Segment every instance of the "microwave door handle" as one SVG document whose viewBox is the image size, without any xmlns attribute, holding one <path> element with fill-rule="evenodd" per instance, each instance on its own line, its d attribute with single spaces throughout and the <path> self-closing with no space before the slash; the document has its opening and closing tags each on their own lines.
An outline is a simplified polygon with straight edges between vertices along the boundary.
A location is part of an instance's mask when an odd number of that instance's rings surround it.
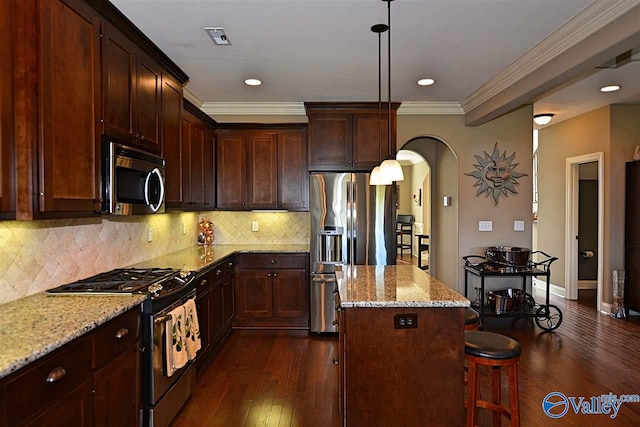
<svg viewBox="0 0 640 427">
<path fill-rule="evenodd" d="M 144 191 L 146 204 L 151 208 L 153 212 L 157 212 L 161 205 L 164 198 L 164 185 L 162 181 L 162 176 L 158 168 L 154 168 L 151 172 L 149 172 L 146 178 L 145 183 L 145 187 Z M 149 200 L 149 181 L 153 173 L 158 176 L 160 188 L 160 195 L 159 200 L 157 206 L 152 205 Z"/>
</svg>

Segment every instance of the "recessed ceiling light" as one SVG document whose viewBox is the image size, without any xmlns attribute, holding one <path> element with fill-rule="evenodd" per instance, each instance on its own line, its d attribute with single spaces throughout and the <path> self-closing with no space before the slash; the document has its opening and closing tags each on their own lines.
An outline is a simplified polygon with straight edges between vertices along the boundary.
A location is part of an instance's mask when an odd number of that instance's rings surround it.
<svg viewBox="0 0 640 427">
<path fill-rule="evenodd" d="M 417 81 L 417 84 L 421 86 L 429 86 L 434 84 L 435 82 L 435 80 L 431 78 L 424 78 Z"/>
<path fill-rule="evenodd" d="M 600 89 L 601 92 L 613 92 L 619 90 L 621 87 L 618 85 L 607 85 L 609 86 L 605 86 Z"/>
<path fill-rule="evenodd" d="M 262 84 L 262 81 L 258 79 L 253 78 L 249 78 L 245 80 L 244 79 L 244 83 L 247 85 L 252 86 L 258 86 Z"/>
</svg>

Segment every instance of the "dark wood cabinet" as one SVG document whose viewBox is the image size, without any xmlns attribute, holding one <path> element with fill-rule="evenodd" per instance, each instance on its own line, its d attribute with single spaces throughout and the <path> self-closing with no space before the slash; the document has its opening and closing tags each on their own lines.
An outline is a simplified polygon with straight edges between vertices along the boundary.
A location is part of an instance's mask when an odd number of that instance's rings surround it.
<svg viewBox="0 0 640 427">
<path fill-rule="evenodd" d="M 106 21 L 103 25 L 102 47 L 103 51 L 102 71 L 103 75 L 103 86 L 104 134 L 119 139 L 130 144 L 156 152 L 161 152 L 160 141 L 160 133 L 162 74 L 161 67 L 150 58 L 127 37 Z"/>
<path fill-rule="evenodd" d="M 0 383 L 0 425 L 57 426 L 111 426 L 116 425 L 139 426 L 140 368 L 139 350 L 141 327 L 140 309 L 133 309 L 99 327 L 94 331 L 80 337 L 3 379 Z"/>
<path fill-rule="evenodd" d="M 626 162 L 625 231 L 625 286 L 624 299 L 626 315 L 629 316 L 629 310 L 640 311 L 640 220 L 640 197 L 638 197 L 636 189 L 640 187 L 640 161 Z"/>
<path fill-rule="evenodd" d="M 203 368 L 207 366 L 216 350 L 221 347 L 231 329 L 234 313 L 233 305 L 229 306 L 229 301 L 233 304 L 234 261 L 233 257 L 222 261 L 214 266 L 199 274 L 196 281 L 197 296 L 196 300 L 201 340 L 201 347 L 196 361 L 198 373 L 202 372 Z"/>
<path fill-rule="evenodd" d="M 237 209 L 283 209 L 303 211 L 308 209 L 307 137 L 305 128 L 295 127 L 271 128 L 255 125 L 249 129 L 222 129 L 217 131 L 217 180 L 218 184 L 217 203 L 218 208 Z"/>
<path fill-rule="evenodd" d="M 250 328 L 256 327 L 277 328 L 291 328 L 304 329 L 309 327 L 309 276 L 308 264 L 309 260 L 307 254 L 292 254 L 273 253 L 269 254 L 238 254 L 238 269 L 236 287 L 236 315 L 234 326 Z"/>
<path fill-rule="evenodd" d="M 41 0 L 39 4 L 40 18 L 38 37 L 39 44 L 37 89 L 39 117 L 37 201 L 38 211 L 42 213 L 72 213 L 85 212 L 89 215 L 94 214 L 100 207 L 99 147 L 100 63 L 100 19 L 83 0 Z"/>
<path fill-rule="evenodd" d="M 166 160 L 165 171 L 165 201 L 166 209 L 177 208 L 182 208 L 183 193 L 182 182 L 182 159 L 183 151 L 182 128 L 183 94 L 182 86 L 167 75 L 163 74 L 162 79 L 161 102 L 161 130 L 162 152 Z"/>
<path fill-rule="evenodd" d="M 369 171 L 382 162 L 389 154 L 388 133 L 389 127 L 388 106 L 387 102 L 382 104 L 382 115 L 378 111 L 378 103 L 304 103 L 309 119 L 309 171 Z M 400 103 L 392 103 L 391 128 L 391 154 L 395 155 L 396 141 L 396 113 Z"/>
<path fill-rule="evenodd" d="M 12 91 L 13 61 L 11 55 L 5 54 L 0 62 L 0 219 L 15 219 L 15 170 L 13 163 L 15 149 L 13 131 L 14 124 Z M 0 52 L 11 52 L 13 41 L 13 35 L 11 29 L 11 2 L 3 1 L 0 5 Z"/>
</svg>

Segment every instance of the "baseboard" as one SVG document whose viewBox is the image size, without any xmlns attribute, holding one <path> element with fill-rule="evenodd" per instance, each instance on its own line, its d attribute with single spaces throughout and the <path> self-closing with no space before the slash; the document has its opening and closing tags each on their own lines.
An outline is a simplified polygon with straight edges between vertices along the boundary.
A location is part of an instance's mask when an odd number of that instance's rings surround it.
<svg viewBox="0 0 640 427">
<path fill-rule="evenodd" d="M 597 288 L 597 280 L 579 280 L 577 283 L 578 290 L 585 289 L 589 289 L 596 290 Z"/>
<path fill-rule="evenodd" d="M 566 291 L 564 287 L 557 286 L 550 282 L 550 294 L 552 294 L 564 298 L 566 297 Z M 541 280 L 534 277 L 532 281 L 532 286 L 539 291 L 546 292 L 546 281 Z"/>
</svg>

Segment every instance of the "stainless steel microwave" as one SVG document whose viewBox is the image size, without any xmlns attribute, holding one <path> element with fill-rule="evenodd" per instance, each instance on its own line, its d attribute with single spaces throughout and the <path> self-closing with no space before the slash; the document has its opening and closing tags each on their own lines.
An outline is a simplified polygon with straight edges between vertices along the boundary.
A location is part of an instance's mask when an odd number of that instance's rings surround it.
<svg viewBox="0 0 640 427">
<path fill-rule="evenodd" d="M 112 141 L 108 140 L 102 142 L 102 212 L 117 215 L 141 215 L 159 213 L 163 213 L 165 209 L 165 158 Z"/>
</svg>

